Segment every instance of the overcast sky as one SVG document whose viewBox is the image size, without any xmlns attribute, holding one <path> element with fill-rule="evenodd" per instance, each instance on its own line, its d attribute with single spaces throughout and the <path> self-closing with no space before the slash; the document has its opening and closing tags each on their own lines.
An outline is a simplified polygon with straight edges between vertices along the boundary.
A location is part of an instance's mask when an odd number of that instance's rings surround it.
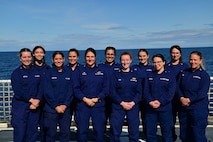
<svg viewBox="0 0 213 142">
<path fill-rule="evenodd" d="M 183 47 L 213 47 L 213 0 L 0 0 L 0 51 L 19 51 L 22 47 L 27 47 L 31 49 L 36 45 L 42 45 L 47 50 L 67 50 L 71 48 L 76 48 L 80 50 L 83 50 L 89 47 L 92 47 L 96 49 L 105 49 L 106 46 L 113 46 L 118 49 L 159 48 L 168 48 L 175 44 L 177 44 Z"/>
</svg>

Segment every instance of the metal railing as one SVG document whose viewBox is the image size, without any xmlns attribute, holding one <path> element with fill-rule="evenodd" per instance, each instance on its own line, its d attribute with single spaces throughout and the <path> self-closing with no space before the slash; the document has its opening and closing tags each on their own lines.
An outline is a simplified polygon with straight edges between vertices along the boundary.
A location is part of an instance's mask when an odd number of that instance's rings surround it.
<svg viewBox="0 0 213 142">
<path fill-rule="evenodd" d="M 213 77 L 210 78 L 211 80 L 210 86 L 208 94 L 209 98 L 209 116 L 213 116 Z"/>
<path fill-rule="evenodd" d="M 10 114 L 11 110 L 11 106 L 12 98 L 14 94 L 12 89 L 11 82 L 10 80 L 0 80 L 0 122 L 5 122 L 9 123 L 11 119 L 11 115 Z M 210 102 L 209 105 L 209 116 L 213 116 L 213 77 L 211 77 L 211 81 L 210 88 L 208 94 Z"/>
<path fill-rule="evenodd" d="M 11 113 L 11 106 L 12 98 L 14 94 L 12 89 L 11 82 L 10 80 L 0 80 L 0 122 L 10 122 L 11 118 L 10 111 Z"/>
</svg>

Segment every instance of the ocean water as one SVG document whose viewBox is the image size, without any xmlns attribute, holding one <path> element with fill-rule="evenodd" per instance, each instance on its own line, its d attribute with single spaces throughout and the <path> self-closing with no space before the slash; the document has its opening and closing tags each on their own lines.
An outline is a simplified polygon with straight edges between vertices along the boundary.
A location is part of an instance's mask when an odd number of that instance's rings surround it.
<svg viewBox="0 0 213 142">
<path fill-rule="evenodd" d="M 10 79 L 10 78 L 12 71 L 20 65 L 20 59 L 19 61 L 18 51 L 16 52 L 0 52 L 0 56 L 2 60 L 0 63 L 0 80 L 5 80 Z M 208 72 L 210 76 L 213 76 L 213 47 L 199 47 L 195 48 L 191 47 L 193 48 L 182 48 L 182 54 L 183 62 L 188 63 L 188 60 L 190 52 L 195 51 L 199 51 L 203 54 L 206 71 Z M 154 54 L 160 53 L 164 55 L 168 63 L 170 60 L 169 48 L 163 48 L 161 49 L 147 49 L 151 58 Z M 117 50 L 116 58 L 116 62 L 119 62 L 119 58 L 120 54 L 121 53 L 125 51 L 131 52 L 131 53 L 133 56 L 133 63 L 131 64 L 138 64 L 138 60 L 137 55 L 138 49 L 121 49 Z M 104 50 L 96 50 L 97 54 L 97 63 L 101 63 L 105 61 Z M 48 65 L 52 65 L 51 58 L 53 51 L 47 51 L 46 54 L 46 61 Z M 79 50 L 80 54 L 79 63 L 84 64 L 84 50 Z M 66 58 L 68 54 L 68 51 L 63 51 L 63 52 L 65 55 Z M 69 63 L 68 62 L 67 58 L 65 61 L 65 64 Z"/>
</svg>

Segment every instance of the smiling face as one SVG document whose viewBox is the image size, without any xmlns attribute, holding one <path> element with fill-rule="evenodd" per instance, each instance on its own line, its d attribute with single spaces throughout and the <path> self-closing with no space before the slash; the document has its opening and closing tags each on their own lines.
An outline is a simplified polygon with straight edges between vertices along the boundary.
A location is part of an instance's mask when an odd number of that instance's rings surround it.
<svg viewBox="0 0 213 142">
<path fill-rule="evenodd" d="M 179 62 L 179 61 L 181 57 L 181 53 L 177 48 L 173 48 L 171 51 L 170 55 L 172 60 L 172 62 Z"/>
<path fill-rule="evenodd" d="M 161 60 L 163 59 L 159 57 L 154 57 L 153 60 L 153 65 L 155 69 L 158 73 L 160 73 L 164 71 L 165 61 Z"/>
<path fill-rule="evenodd" d="M 201 64 L 202 64 L 202 60 L 199 55 L 195 54 L 191 54 L 190 57 L 189 62 L 192 69 L 192 70 L 196 70 L 196 69 L 200 68 Z"/>
<path fill-rule="evenodd" d="M 64 57 L 60 54 L 56 54 L 53 59 L 52 59 L 54 64 L 57 68 L 61 68 L 63 65 L 64 61 Z"/>
<path fill-rule="evenodd" d="M 138 53 L 139 62 L 144 65 L 147 65 L 148 63 L 148 59 L 149 57 L 146 52 L 142 51 Z"/>
<path fill-rule="evenodd" d="M 35 58 L 35 59 L 40 61 L 43 60 L 43 59 L 45 55 L 44 50 L 42 48 L 38 48 L 34 51 L 33 55 Z"/>
<path fill-rule="evenodd" d="M 109 64 L 114 62 L 115 58 L 115 54 L 114 50 L 110 49 L 108 51 L 107 49 L 105 56 L 107 64 L 108 62 Z"/>
<path fill-rule="evenodd" d="M 123 56 L 122 54 L 120 58 L 123 71 L 128 71 L 132 62 L 131 56 L 127 54 L 124 54 Z"/>
<path fill-rule="evenodd" d="M 31 52 L 27 51 L 23 51 L 22 53 L 21 51 L 20 60 L 22 64 L 25 68 L 29 67 L 32 61 L 32 56 Z"/>
<path fill-rule="evenodd" d="M 88 51 L 85 56 L 85 59 L 87 66 L 92 67 L 96 66 L 95 65 L 96 57 L 94 53 L 90 51 Z"/>
<path fill-rule="evenodd" d="M 79 58 L 76 52 L 75 51 L 71 51 L 70 53 L 69 51 L 68 59 L 70 64 L 72 65 L 76 64 Z"/>
</svg>

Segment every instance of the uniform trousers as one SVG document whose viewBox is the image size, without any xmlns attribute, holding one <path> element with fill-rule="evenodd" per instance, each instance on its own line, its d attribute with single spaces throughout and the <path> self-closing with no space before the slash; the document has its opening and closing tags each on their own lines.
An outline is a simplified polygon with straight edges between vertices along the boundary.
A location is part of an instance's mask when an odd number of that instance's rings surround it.
<svg viewBox="0 0 213 142">
<path fill-rule="evenodd" d="M 208 110 L 209 109 L 205 108 L 200 107 L 202 108 L 192 109 L 181 109 L 180 113 L 179 111 L 180 131 L 180 139 L 184 142 L 207 142 L 207 139 L 205 133 L 206 133 L 206 129 L 208 122 Z"/>
<path fill-rule="evenodd" d="M 106 118 L 105 113 L 105 108 L 104 106 L 96 107 L 90 107 L 85 104 L 83 106 L 82 103 L 79 107 L 78 104 L 76 109 L 75 116 L 75 121 L 77 125 L 77 141 L 80 142 L 87 142 L 88 129 L 90 124 L 90 117 L 92 121 L 93 131 L 94 142 L 103 142 L 104 140 L 104 135 Z"/>
<path fill-rule="evenodd" d="M 38 134 L 38 123 L 39 119 L 40 111 L 39 109 L 34 110 L 30 110 L 29 107 L 30 104 L 22 101 L 19 101 L 14 98 L 12 106 L 11 116 L 12 115 L 11 123 L 14 129 L 13 133 L 14 141 L 15 142 L 35 142 L 37 138 Z"/>
<path fill-rule="evenodd" d="M 139 136 L 139 126 L 140 122 L 139 117 L 139 106 L 137 105 L 130 110 L 124 110 L 124 109 L 120 107 L 120 109 L 116 108 L 112 108 L 112 113 L 110 119 L 110 141 L 113 142 L 120 142 L 120 135 L 122 131 L 122 128 L 124 121 L 126 115 L 127 122 L 128 124 L 129 140 L 131 142 L 138 142 Z"/>
<path fill-rule="evenodd" d="M 173 141 L 172 134 L 173 121 L 172 114 L 172 110 L 168 111 L 160 111 L 148 110 L 146 111 L 145 120 L 147 141 L 150 142 L 156 142 L 157 140 L 157 134 L 156 136 L 157 130 L 157 126 L 159 123 L 161 130 L 161 131 L 164 142 L 171 142 Z"/>
<path fill-rule="evenodd" d="M 45 138 L 43 140 L 46 142 L 55 142 L 55 140 L 57 132 L 57 126 L 59 126 L 60 132 L 60 142 L 69 142 L 70 138 L 70 127 L 71 123 L 70 108 L 66 109 L 64 113 L 60 114 L 55 112 L 55 113 L 48 112 L 44 112 L 43 119 L 43 131 Z"/>
</svg>

